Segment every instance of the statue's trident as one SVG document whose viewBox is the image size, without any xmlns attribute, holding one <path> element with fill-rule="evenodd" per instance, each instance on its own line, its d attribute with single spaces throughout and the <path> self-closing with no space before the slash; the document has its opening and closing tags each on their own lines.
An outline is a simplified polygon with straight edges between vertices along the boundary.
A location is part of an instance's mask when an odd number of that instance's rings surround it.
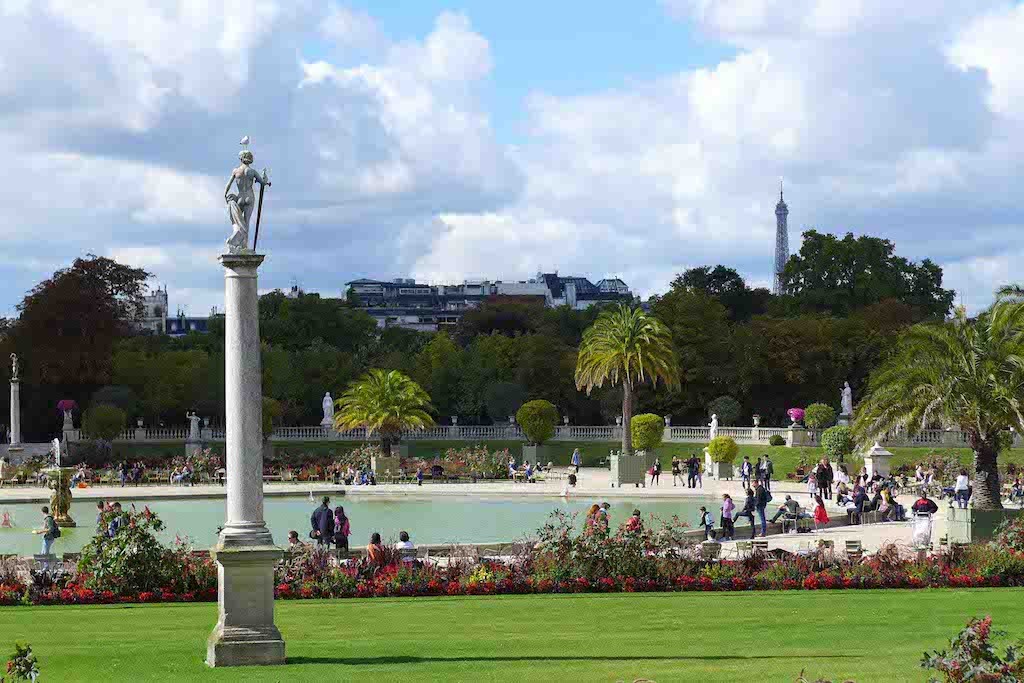
<svg viewBox="0 0 1024 683">
<path fill-rule="evenodd" d="M 262 172 L 262 183 L 260 183 L 260 190 L 257 211 L 257 215 L 254 238 L 253 249 L 255 252 L 258 239 L 263 200 L 265 187 L 270 184 L 269 177 L 269 169 L 265 167 Z"/>
</svg>

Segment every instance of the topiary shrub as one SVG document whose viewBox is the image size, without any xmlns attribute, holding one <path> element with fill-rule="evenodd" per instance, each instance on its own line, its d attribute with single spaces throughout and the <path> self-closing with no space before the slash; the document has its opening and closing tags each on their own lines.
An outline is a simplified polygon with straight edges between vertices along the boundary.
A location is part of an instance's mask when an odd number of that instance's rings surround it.
<svg viewBox="0 0 1024 683">
<path fill-rule="evenodd" d="M 845 457 L 853 453 L 855 445 L 850 428 L 845 426 L 836 426 L 825 430 L 821 436 L 820 443 L 829 459 L 835 461 L 842 462 Z"/>
<path fill-rule="evenodd" d="M 662 443 L 665 425 L 663 418 L 657 415 L 648 413 L 634 416 L 631 421 L 631 427 L 632 441 L 634 449 L 649 451 L 655 449 Z"/>
<path fill-rule="evenodd" d="M 720 436 L 711 440 L 708 445 L 708 452 L 713 462 L 720 463 L 733 463 L 737 457 L 739 452 L 739 448 L 735 440 L 730 437 L 724 436 Z"/>
<path fill-rule="evenodd" d="M 88 409 L 83 418 L 83 429 L 90 438 L 102 441 L 109 442 L 121 435 L 125 428 L 127 418 L 124 411 L 112 405 L 101 404 Z"/>
<path fill-rule="evenodd" d="M 541 445 L 552 437 L 559 419 L 558 411 L 553 404 L 545 400 L 535 400 L 523 404 L 516 413 L 516 419 L 529 441 L 529 445 Z"/>
<path fill-rule="evenodd" d="M 805 410 L 804 422 L 807 427 L 811 429 L 822 429 L 830 426 L 834 423 L 836 416 L 834 409 L 829 405 L 821 403 L 815 403 L 808 406 Z"/>
<path fill-rule="evenodd" d="M 708 417 L 710 420 L 711 415 L 717 415 L 720 425 L 728 426 L 737 424 L 742 408 L 738 401 L 732 397 L 727 395 L 723 395 L 715 399 L 708 404 Z"/>
<path fill-rule="evenodd" d="M 785 446 L 786 442 L 785 438 L 780 435 L 776 434 L 769 437 L 769 445 L 776 447 L 781 446 Z"/>
</svg>

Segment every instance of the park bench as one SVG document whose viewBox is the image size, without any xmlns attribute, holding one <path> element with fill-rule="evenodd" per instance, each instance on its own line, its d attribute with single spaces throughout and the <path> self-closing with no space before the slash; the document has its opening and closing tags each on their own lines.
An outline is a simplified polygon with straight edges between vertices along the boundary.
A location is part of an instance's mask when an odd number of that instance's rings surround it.
<svg viewBox="0 0 1024 683">
<path fill-rule="evenodd" d="M 845 540 L 845 549 L 847 557 L 851 562 L 859 562 L 863 557 L 863 548 L 861 540 Z"/>
</svg>

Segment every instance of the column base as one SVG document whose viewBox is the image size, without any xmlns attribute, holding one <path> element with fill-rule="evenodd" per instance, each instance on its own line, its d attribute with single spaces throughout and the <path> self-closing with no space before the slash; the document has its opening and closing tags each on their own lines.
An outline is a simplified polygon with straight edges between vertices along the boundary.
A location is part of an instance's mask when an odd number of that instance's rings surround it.
<svg viewBox="0 0 1024 683">
<path fill-rule="evenodd" d="M 285 643 L 278 629 L 273 625 L 263 627 L 235 628 L 226 628 L 218 625 L 208 639 L 206 664 L 211 667 L 277 665 L 286 664 Z"/>
<path fill-rule="evenodd" d="M 274 566 L 284 553 L 272 545 L 241 547 L 225 545 L 226 538 L 222 535 L 221 540 L 210 553 L 218 564 L 218 622 L 208 640 L 206 664 L 211 667 L 285 664 L 285 643 L 274 622 Z"/>
</svg>

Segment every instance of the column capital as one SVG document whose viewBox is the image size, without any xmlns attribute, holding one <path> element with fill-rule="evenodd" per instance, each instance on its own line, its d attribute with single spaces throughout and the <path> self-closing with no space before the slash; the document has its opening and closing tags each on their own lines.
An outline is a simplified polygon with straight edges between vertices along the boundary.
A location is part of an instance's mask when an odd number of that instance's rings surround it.
<svg viewBox="0 0 1024 683">
<path fill-rule="evenodd" d="M 235 277 L 255 277 L 257 268 L 264 262 L 265 254 L 249 253 L 238 253 L 236 254 L 223 254 L 217 258 L 225 268 L 233 272 Z M 226 273 L 226 277 L 232 277 L 232 273 Z"/>
</svg>

